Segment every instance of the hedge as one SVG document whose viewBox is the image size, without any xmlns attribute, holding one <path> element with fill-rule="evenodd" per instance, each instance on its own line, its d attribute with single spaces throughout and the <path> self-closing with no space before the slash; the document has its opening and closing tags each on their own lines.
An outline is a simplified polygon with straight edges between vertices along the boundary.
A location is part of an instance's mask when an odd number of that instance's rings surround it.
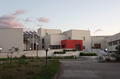
<svg viewBox="0 0 120 79">
<path fill-rule="evenodd" d="M 96 56 L 98 54 L 94 53 L 80 53 L 80 56 Z"/>
</svg>

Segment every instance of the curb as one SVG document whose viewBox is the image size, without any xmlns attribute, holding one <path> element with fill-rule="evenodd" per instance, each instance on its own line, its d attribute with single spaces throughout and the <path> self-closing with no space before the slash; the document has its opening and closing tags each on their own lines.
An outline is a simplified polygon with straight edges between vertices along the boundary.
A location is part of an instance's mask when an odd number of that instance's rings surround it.
<svg viewBox="0 0 120 79">
<path fill-rule="evenodd" d="M 58 79 L 61 71 L 62 66 L 62 62 L 59 67 L 59 69 L 57 73 L 54 78 L 54 79 Z"/>
</svg>

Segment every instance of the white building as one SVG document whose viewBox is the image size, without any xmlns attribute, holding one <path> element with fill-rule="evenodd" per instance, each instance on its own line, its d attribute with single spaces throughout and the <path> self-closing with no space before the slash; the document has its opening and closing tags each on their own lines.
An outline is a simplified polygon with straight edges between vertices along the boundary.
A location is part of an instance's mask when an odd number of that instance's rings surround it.
<svg viewBox="0 0 120 79">
<path fill-rule="evenodd" d="M 18 47 L 19 49 L 19 51 L 23 51 L 23 29 L 19 28 L 14 28 L 16 29 L 0 29 L 0 48 L 2 48 L 2 52 L 9 52 L 9 48 L 10 49 L 13 47 Z"/>
<path fill-rule="evenodd" d="M 115 52 L 116 51 L 115 47 L 116 49 L 116 46 L 120 45 L 120 33 L 118 33 L 105 39 L 106 44 L 105 42 L 106 45 L 105 45 L 109 52 Z"/>
<path fill-rule="evenodd" d="M 53 29 L 44 29 L 40 28 L 38 29 L 38 33 L 34 32 L 23 32 L 23 29 L 19 28 L 15 28 L 11 29 L 0 29 L 0 51 L 2 47 L 2 52 L 8 52 L 10 48 L 14 47 L 18 47 L 20 51 L 24 51 L 25 50 L 27 51 L 39 49 L 37 50 L 44 50 L 48 48 L 55 49 L 61 49 L 62 47 L 62 40 L 66 40 L 68 41 L 70 40 L 79 41 L 79 40 L 82 41 L 81 45 L 83 49 L 88 50 L 92 48 L 97 49 L 103 49 L 103 50 L 107 48 L 108 50 L 108 52 L 115 52 L 116 50 L 116 46 L 120 44 L 120 33 L 110 36 L 92 36 L 90 35 L 90 31 L 88 30 L 70 30 L 63 32 L 61 30 Z"/>
<path fill-rule="evenodd" d="M 61 47 L 61 41 L 64 40 L 68 39 L 75 40 L 83 40 L 83 48 L 86 49 L 91 49 L 91 44 L 90 31 L 88 30 L 72 30 L 66 31 L 62 33 L 62 31 L 60 30 L 48 29 L 44 29 L 40 28 L 39 30 L 38 28 L 38 33 L 40 36 L 42 41 L 41 42 L 41 49 L 45 49 L 49 48 L 54 49 L 60 49 Z"/>
</svg>

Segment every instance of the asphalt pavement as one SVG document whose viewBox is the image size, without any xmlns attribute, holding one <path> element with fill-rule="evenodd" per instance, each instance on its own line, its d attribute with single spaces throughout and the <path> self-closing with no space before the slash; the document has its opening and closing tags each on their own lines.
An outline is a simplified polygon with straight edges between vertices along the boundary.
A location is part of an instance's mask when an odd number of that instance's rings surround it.
<svg viewBox="0 0 120 79">
<path fill-rule="evenodd" d="M 120 63 L 100 63 L 96 60 L 98 59 L 84 59 L 80 60 L 82 59 L 78 59 L 76 60 L 60 60 L 60 61 L 62 64 L 60 73 L 59 78 L 60 79 L 120 79 Z"/>
</svg>

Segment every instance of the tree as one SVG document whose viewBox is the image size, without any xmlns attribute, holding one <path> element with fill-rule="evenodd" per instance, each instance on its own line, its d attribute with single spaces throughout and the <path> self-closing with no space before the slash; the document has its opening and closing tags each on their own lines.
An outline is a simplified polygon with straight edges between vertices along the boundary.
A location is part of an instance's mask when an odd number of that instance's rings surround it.
<svg viewBox="0 0 120 79">
<path fill-rule="evenodd" d="M 18 52 L 20 50 L 18 48 L 12 47 L 13 48 L 9 49 L 11 55 L 10 60 L 10 65 L 12 61 L 12 56 L 14 52 Z"/>
</svg>

